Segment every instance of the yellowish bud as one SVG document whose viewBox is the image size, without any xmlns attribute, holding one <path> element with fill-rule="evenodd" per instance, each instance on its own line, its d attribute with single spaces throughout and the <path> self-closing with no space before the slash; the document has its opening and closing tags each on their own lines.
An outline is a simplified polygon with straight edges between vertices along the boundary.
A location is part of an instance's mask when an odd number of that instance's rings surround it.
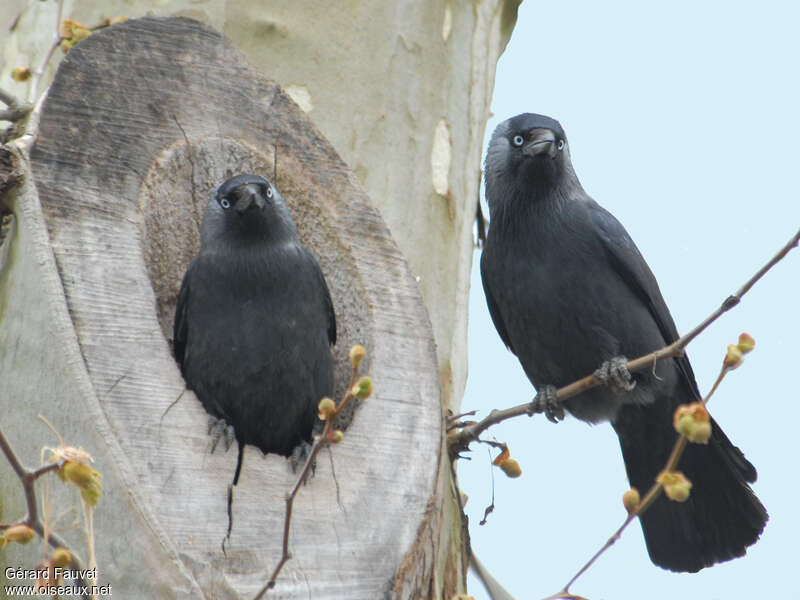
<svg viewBox="0 0 800 600">
<path fill-rule="evenodd" d="M 692 416 L 688 414 L 679 415 L 676 410 L 674 421 L 674 426 L 677 432 L 683 435 L 687 435 L 688 431 L 694 426 L 694 420 Z"/>
<path fill-rule="evenodd" d="M 66 461 L 62 467 L 62 469 L 65 479 L 81 488 L 89 486 L 94 478 L 99 477 L 99 473 L 90 466 L 86 464 L 72 461 Z"/>
<path fill-rule="evenodd" d="M 639 491 L 635 488 L 631 488 L 623 494 L 622 501 L 623 499 L 623 504 L 629 513 L 634 512 L 637 508 L 640 503 L 640 496 Z"/>
<path fill-rule="evenodd" d="M 81 490 L 81 495 L 84 500 L 89 506 L 94 507 L 96 506 L 100 498 L 101 494 L 101 489 L 92 487 L 93 488 L 86 488 Z"/>
<path fill-rule="evenodd" d="M 61 468 L 63 474 L 63 478 L 77 486 L 80 490 L 83 498 L 90 506 L 94 507 L 99 500 L 102 488 L 100 481 L 101 474 L 87 464 L 67 460 Z"/>
<path fill-rule="evenodd" d="M 494 459 L 492 464 L 495 466 L 499 466 L 506 460 L 510 458 L 510 451 L 507 445 L 503 445 L 501 453 Z"/>
<path fill-rule="evenodd" d="M 690 442 L 706 444 L 711 434 L 710 416 L 702 402 L 695 402 L 695 403 L 679 406 L 674 413 L 674 427 L 677 432 L 687 437 Z"/>
<path fill-rule="evenodd" d="M 353 387 L 351 393 L 356 397 L 363 400 L 367 398 L 371 395 L 373 390 L 372 381 L 369 376 L 362 376 L 356 383 Z"/>
<path fill-rule="evenodd" d="M 329 439 L 330 443 L 335 444 L 342 442 L 344 438 L 344 433 L 340 430 L 332 430 L 329 435 Z"/>
<path fill-rule="evenodd" d="M 12 70 L 11 75 L 13 80 L 18 82 L 22 82 L 27 80 L 31 77 L 32 73 L 31 69 L 28 67 L 17 67 Z"/>
<path fill-rule="evenodd" d="M 521 476 L 522 472 L 521 467 L 516 459 L 508 458 L 501 462 L 499 466 L 504 473 L 510 478 L 516 478 Z"/>
<path fill-rule="evenodd" d="M 703 444 L 707 444 L 710 438 L 712 430 L 710 423 L 699 423 L 694 426 L 691 432 L 687 437 L 690 442 Z"/>
<path fill-rule="evenodd" d="M 662 471 L 656 479 L 663 487 L 665 493 L 669 499 L 679 502 L 685 502 L 689 497 L 692 484 L 681 472 L 675 471 Z"/>
<path fill-rule="evenodd" d="M 58 547 L 53 551 L 51 559 L 54 566 L 64 568 L 69 565 L 72 559 L 70 552 L 66 548 Z"/>
<path fill-rule="evenodd" d="M 753 350 L 755 346 L 755 340 L 750 335 L 746 333 L 741 333 L 738 340 L 737 346 L 742 353 L 745 354 Z"/>
<path fill-rule="evenodd" d="M 331 418 L 335 416 L 336 412 L 336 406 L 333 400 L 329 397 L 325 397 L 318 403 L 318 410 L 319 412 L 318 416 L 320 420 L 326 420 Z"/>
<path fill-rule="evenodd" d="M 357 369 L 363 359 L 366 355 L 366 349 L 361 345 L 356 344 L 350 350 L 349 354 L 349 358 L 352 366 Z"/>
<path fill-rule="evenodd" d="M 743 356 L 741 349 L 737 345 L 729 344 L 727 353 L 724 359 L 723 364 L 724 367 L 730 369 L 734 369 L 738 367 L 741 363 Z"/>
<path fill-rule="evenodd" d="M 14 542 L 22 544 L 28 543 L 30 541 L 35 537 L 35 533 L 28 525 L 16 525 L 5 529 L 5 540 L 8 542 Z"/>
<path fill-rule="evenodd" d="M 92 33 L 89 29 L 82 27 L 73 27 L 73 33 L 72 38 L 76 43 L 81 41 L 87 38 Z"/>
<path fill-rule="evenodd" d="M 75 30 L 88 29 L 87 27 L 78 22 L 71 19 L 66 19 L 62 21 L 59 31 L 60 36 L 63 38 L 73 38 L 75 34 Z"/>
</svg>

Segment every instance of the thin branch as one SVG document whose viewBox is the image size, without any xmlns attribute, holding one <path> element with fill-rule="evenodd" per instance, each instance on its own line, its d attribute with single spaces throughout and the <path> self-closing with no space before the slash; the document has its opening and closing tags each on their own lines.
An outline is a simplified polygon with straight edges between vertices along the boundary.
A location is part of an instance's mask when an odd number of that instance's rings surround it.
<svg viewBox="0 0 800 600">
<path fill-rule="evenodd" d="M 16 121 L 26 116 L 31 111 L 32 107 L 31 105 L 23 102 L 15 96 L 2 88 L 0 88 L 0 102 L 4 103 L 8 108 L 5 110 L 0 110 L 0 121 Z"/>
<path fill-rule="evenodd" d="M 62 37 L 60 32 L 63 10 L 63 0 L 58 0 L 57 5 L 57 11 L 55 27 L 55 33 L 53 39 L 49 48 L 39 65 L 35 70 L 31 79 L 31 84 L 28 96 L 28 101 L 32 103 L 37 101 L 39 86 L 45 70 L 55 51 L 61 45 Z"/>
<path fill-rule="evenodd" d="M 446 418 L 446 434 L 453 430 L 458 430 L 463 428 L 471 424 L 474 424 L 474 421 L 465 422 L 460 420 L 464 417 L 469 416 L 474 416 L 477 412 L 477 410 L 473 410 L 468 412 L 455 415 L 448 415 Z"/>
<path fill-rule="evenodd" d="M 32 105 L 24 102 L 3 88 L 0 88 L 0 102 L 4 103 L 8 108 L 4 110 L 0 110 L 0 121 L 8 121 L 13 122 L 23 118 L 32 110 Z"/>
<path fill-rule="evenodd" d="M 660 495 L 663 490 L 663 486 L 659 481 L 655 481 L 644 497 L 639 503 L 634 510 L 630 511 L 626 519 L 608 540 L 557 594 L 544 599 L 549 600 L 557 598 L 574 598 L 569 592 L 569 588 L 591 567 L 598 558 L 620 539 L 622 533 L 633 520 L 643 514 Z M 683 452 L 689 441 L 685 435 L 680 434 L 671 452 L 663 471 L 670 472 L 676 469 Z M 708 394 L 702 401 L 704 407 L 708 402 L 727 373 L 732 369 L 724 364 L 716 380 Z"/>
<path fill-rule="evenodd" d="M 52 471 L 59 469 L 62 466 L 58 463 L 50 463 L 50 464 L 42 466 L 30 472 L 27 476 L 32 480 L 37 479 L 46 473 Z"/>
<path fill-rule="evenodd" d="M 515 600 L 512 596 L 492 575 L 473 552 L 470 552 L 469 565 L 474 575 L 480 580 L 492 600 Z"/>
<path fill-rule="evenodd" d="M 58 0 L 54 38 L 44 57 L 33 73 L 27 99 L 31 105 L 28 109 L 30 116 L 26 125 L 24 134 L 15 140 L 15 144 L 23 151 L 27 153 L 32 146 L 35 139 L 44 102 L 47 92 L 39 94 L 39 87 L 46 69 L 54 54 L 66 38 L 61 35 L 61 30 L 64 0 Z M 112 25 L 110 19 L 105 19 L 96 25 L 87 29 L 92 32 Z"/>
<path fill-rule="evenodd" d="M 797 246 L 800 239 L 799 229 L 788 242 L 757 272 L 732 295 L 727 298 L 715 311 L 695 328 L 668 346 L 628 362 L 627 366 L 628 372 L 636 372 L 653 365 L 658 361 L 682 355 L 686 346 L 723 314 L 739 304 L 742 298 L 764 274 L 785 257 L 788 252 Z M 471 442 L 476 441 L 486 429 L 509 418 L 530 414 L 531 403 L 526 403 L 502 410 L 494 410 L 484 419 L 476 423 L 466 426 L 457 433 L 453 433 L 448 436 L 450 457 L 455 458 L 461 452 L 466 450 Z M 564 400 L 601 384 L 593 375 L 589 375 L 557 390 L 556 395 L 559 400 Z"/>
<path fill-rule="evenodd" d="M 281 559 L 273 571 L 268 582 L 262 588 L 254 598 L 254 600 L 260 600 L 270 589 L 274 588 L 278 576 L 282 568 L 292 557 L 289 548 L 289 541 L 291 521 L 294 500 L 301 487 L 306 480 L 310 471 L 315 463 L 316 456 L 323 447 L 329 444 L 329 435 L 334 426 L 337 416 L 345 407 L 349 400 L 354 397 L 352 391 L 358 375 L 358 367 L 354 366 L 346 392 L 336 408 L 334 415 L 326 419 L 322 433 L 316 438 L 302 470 L 291 491 L 286 498 L 286 511 L 285 516 Z"/>
<path fill-rule="evenodd" d="M 23 480 L 27 474 L 27 470 L 22 466 L 4 434 L 0 431 L 0 446 L 8 461 L 12 468 L 20 479 Z"/>
<path fill-rule="evenodd" d="M 622 533 L 625 529 L 637 516 L 637 512 L 630 512 L 623 523 L 606 542 L 577 573 L 564 587 L 561 591 L 556 594 L 543 600 L 550 600 L 556 598 L 575 598 L 568 591 L 571 586 L 581 576 L 594 564 L 599 557 L 620 539 Z"/>
<path fill-rule="evenodd" d="M 11 107 L 17 106 L 21 104 L 21 101 L 15 96 L 2 88 L 0 88 L 0 99 L 6 106 Z"/>
<path fill-rule="evenodd" d="M 34 486 L 36 480 L 44 474 L 57 469 L 61 466 L 60 463 L 53 463 L 33 470 L 25 468 L 19 460 L 1 429 L 0 432 L 0 448 L 22 484 L 26 502 L 27 514 L 24 519 L 13 524 L 25 525 L 29 527 L 41 537 L 45 537 L 45 529 L 39 517 L 38 506 Z M 64 539 L 54 533 L 48 533 L 46 538 L 49 545 L 54 548 L 61 547 L 65 548 L 70 552 L 72 568 L 78 571 L 83 571 L 82 565 Z M 83 579 L 80 577 L 79 585 L 84 585 Z M 4 529 L 11 525 L 2 525 L 0 528 Z M 88 598 L 87 594 L 83 594 L 82 598 Z"/>
<path fill-rule="evenodd" d="M 477 410 L 473 410 L 466 412 L 452 415 L 448 415 L 446 419 L 447 423 L 453 423 L 466 416 L 474 416 L 477 412 Z"/>
</svg>

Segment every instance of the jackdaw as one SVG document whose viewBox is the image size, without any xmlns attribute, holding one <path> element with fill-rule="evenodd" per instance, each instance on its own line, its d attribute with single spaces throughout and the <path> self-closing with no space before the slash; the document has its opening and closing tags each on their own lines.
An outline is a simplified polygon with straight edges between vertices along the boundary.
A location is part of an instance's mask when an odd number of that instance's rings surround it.
<svg viewBox="0 0 800 600">
<path fill-rule="evenodd" d="M 200 251 L 188 267 L 181 286 L 174 321 L 174 351 L 188 388 L 194 391 L 208 413 L 233 427 L 238 446 L 238 457 L 233 486 L 239 481 L 244 446 L 249 443 L 264 452 L 290 456 L 299 445 L 310 442 L 319 400 L 333 393 L 333 362 L 330 346 L 336 342 L 336 324 L 332 301 L 320 267 L 315 257 L 298 239 L 295 223 L 282 197 L 272 183 L 262 176 L 242 174 L 228 179 L 216 191 L 206 209 L 201 232 Z"/>
<path fill-rule="evenodd" d="M 562 402 L 572 416 L 591 423 L 610 421 L 618 436 L 630 484 L 644 492 L 664 467 L 677 436 L 672 424 L 675 407 L 701 398 L 688 357 L 681 356 L 630 376 L 624 356 L 634 358 L 658 349 L 678 339 L 678 333 L 652 272 L 622 225 L 585 193 L 571 165 L 567 139 L 561 125 L 550 117 L 526 113 L 502 122 L 493 133 L 485 160 L 485 191 L 490 210 L 490 227 L 481 259 L 481 276 L 490 314 L 501 339 L 516 356 L 538 392 L 531 409 L 544 409 L 551 421 L 563 417 L 563 411 L 553 390 L 594 372 L 614 385 L 597 387 Z M 708 445 L 689 444 L 678 466 L 693 484 L 689 500 L 680 504 L 661 496 L 640 518 L 651 561 L 668 570 L 691 572 L 740 556 L 758 539 L 769 517 L 748 483 L 756 481 L 755 469 L 712 419 L 712 434 Z"/>
</svg>

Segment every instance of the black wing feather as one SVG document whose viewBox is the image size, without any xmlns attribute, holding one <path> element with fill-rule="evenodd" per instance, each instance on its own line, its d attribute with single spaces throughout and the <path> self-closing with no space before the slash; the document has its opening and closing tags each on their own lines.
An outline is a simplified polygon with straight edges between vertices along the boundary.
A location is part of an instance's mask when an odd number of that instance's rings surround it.
<svg viewBox="0 0 800 600">
<path fill-rule="evenodd" d="M 319 263 L 314 255 L 304 246 L 300 246 L 306 255 L 308 260 L 313 266 L 320 286 L 324 293 L 324 298 L 328 322 L 328 328 L 327 330 L 329 342 L 331 346 L 335 345 L 337 338 L 337 330 L 335 313 L 333 304 L 325 278 Z"/>
<path fill-rule="evenodd" d="M 187 316 L 188 304 L 188 299 L 190 292 L 190 281 L 195 263 L 194 259 L 189 266 L 183 278 L 176 306 L 173 333 L 173 348 L 175 358 L 181 368 L 183 374 L 183 369 L 188 332 L 188 320 Z"/>
<path fill-rule="evenodd" d="M 324 278 L 320 269 L 319 273 L 322 285 L 324 290 L 327 313 L 329 322 L 328 327 L 328 338 L 331 345 L 332 346 L 336 344 L 337 336 L 337 330 L 335 314 L 331 296 Z"/>
<path fill-rule="evenodd" d="M 481 276 L 487 304 L 491 318 L 501 339 L 509 350 L 516 355 L 516 352 L 512 345 L 504 322 L 500 313 L 500 310 L 493 296 L 489 279 L 486 274 L 485 259 L 487 250 L 484 248 L 480 263 Z"/>
<path fill-rule="evenodd" d="M 679 334 L 653 274 L 629 234 L 614 216 L 595 203 L 591 210 L 591 216 L 611 264 L 616 272 L 647 307 L 659 329 L 666 344 L 670 344 L 679 338 Z M 696 397 L 700 397 L 692 367 L 684 354 L 675 359 L 687 385 Z"/>
</svg>

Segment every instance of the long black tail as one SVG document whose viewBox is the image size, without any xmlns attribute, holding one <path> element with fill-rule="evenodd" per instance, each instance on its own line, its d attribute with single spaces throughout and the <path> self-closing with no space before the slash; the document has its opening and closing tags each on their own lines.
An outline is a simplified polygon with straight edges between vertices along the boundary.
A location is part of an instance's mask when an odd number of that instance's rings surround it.
<svg viewBox="0 0 800 600">
<path fill-rule="evenodd" d="M 748 484 L 756 480 L 756 469 L 732 443 L 712 418 L 712 435 L 707 446 L 689 443 L 677 467 L 693 484 L 689 499 L 682 503 L 671 501 L 662 494 L 640 518 L 649 554 L 653 563 L 671 571 L 695 572 L 710 565 L 744 555 L 747 548 L 758 539 L 768 518 L 767 512 Z M 630 484 L 644 494 L 664 467 L 678 435 L 672 427 L 671 402 L 665 398 L 658 398 L 650 405 L 624 405 L 613 423 L 619 439 Z"/>
</svg>

